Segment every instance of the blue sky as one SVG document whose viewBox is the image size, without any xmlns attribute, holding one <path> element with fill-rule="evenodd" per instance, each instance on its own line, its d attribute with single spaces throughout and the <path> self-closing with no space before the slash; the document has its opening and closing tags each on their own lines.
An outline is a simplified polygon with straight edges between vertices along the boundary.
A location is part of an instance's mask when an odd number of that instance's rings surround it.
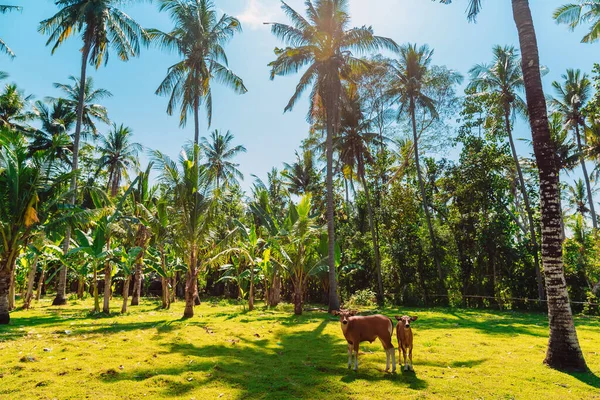
<svg viewBox="0 0 600 400">
<path fill-rule="evenodd" d="M 308 99 L 304 99 L 293 112 L 284 114 L 283 109 L 293 92 L 298 76 L 280 78 L 270 81 L 268 63 L 274 58 L 273 49 L 281 44 L 262 23 L 266 21 L 287 22 L 278 0 L 215 0 L 216 7 L 241 19 L 244 31 L 233 39 L 226 48 L 232 69 L 245 80 L 249 93 L 239 96 L 217 85 L 214 89 L 214 112 L 212 129 L 232 130 L 237 142 L 246 146 L 248 152 L 239 157 L 240 168 L 246 177 L 243 187 L 249 188 L 252 173 L 264 178 L 271 168 L 294 160 L 294 153 L 309 130 L 305 118 Z M 434 64 L 444 64 L 465 74 L 473 64 L 490 61 L 492 45 L 497 44 L 519 45 L 509 1 L 486 0 L 477 24 L 467 23 L 464 12 L 467 0 L 454 0 L 452 5 L 446 6 L 427 0 L 349 0 L 353 26 L 371 25 L 378 35 L 390 37 L 399 43 L 413 42 L 426 43 L 435 50 Z M 153 94 L 169 67 L 177 61 L 177 56 L 154 48 L 143 50 L 141 57 L 125 63 L 112 56 L 107 67 L 89 71 L 97 86 L 110 90 L 114 96 L 104 102 L 113 121 L 126 124 L 134 130 L 135 140 L 152 149 L 159 149 L 175 158 L 182 144 L 193 138 L 193 124 L 179 129 L 178 117 L 165 114 L 167 99 Z M 66 82 L 70 75 L 79 75 L 81 39 L 73 38 L 51 55 L 50 48 L 45 46 L 46 38 L 37 32 L 38 22 L 56 13 L 53 0 L 3 0 L 2 4 L 23 5 L 23 12 L 0 15 L 0 35 L 18 56 L 13 60 L 0 55 L 0 70 L 8 72 L 11 80 L 39 99 L 60 94 L 52 87 L 52 82 Z M 551 16 L 553 10 L 567 0 L 530 0 L 539 42 L 541 62 L 551 70 L 543 80 L 548 94 L 551 81 L 559 79 L 567 68 L 579 68 L 589 73 L 600 49 L 600 44 L 590 45 L 581 44 L 582 28 L 571 34 L 565 26 L 556 25 Z M 144 26 L 168 30 L 171 26 L 168 16 L 158 12 L 156 4 L 140 1 L 124 7 L 126 11 Z M 527 124 L 519 123 L 517 129 L 519 137 L 530 137 Z M 289 0 L 288 4 L 299 11 L 303 11 L 303 0 Z M 527 155 L 531 150 L 522 142 L 519 151 Z M 208 134 L 205 122 L 201 127 L 201 136 Z"/>
</svg>

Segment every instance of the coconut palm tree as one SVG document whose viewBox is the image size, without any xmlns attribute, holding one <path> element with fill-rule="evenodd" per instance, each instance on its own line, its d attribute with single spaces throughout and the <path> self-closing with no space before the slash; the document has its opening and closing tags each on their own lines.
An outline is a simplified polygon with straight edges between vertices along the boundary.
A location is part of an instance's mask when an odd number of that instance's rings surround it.
<svg viewBox="0 0 600 400">
<path fill-rule="evenodd" d="M 57 0 L 56 4 L 59 8 L 58 12 L 48 19 L 41 21 L 38 29 L 40 33 L 50 35 L 46 45 L 53 44 L 52 54 L 70 37 L 80 33 L 83 40 L 80 78 L 76 96 L 70 96 L 72 100 L 76 99 L 76 110 L 77 116 L 73 144 L 72 176 L 70 190 L 73 194 L 69 203 L 75 204 L 77 188 L 77 174 L 79 158 L 80 137 L 84 123 L 87 82 L 87 66 L 88 62 L 97 69 L 108 62 L 110 49 L 113 49 L 121 60 L 126 61 L 135 56 L 139 56 L 140 44 L 147 42 L 148 38 L 144 29 L 118 7 L 122 2 L 118 0 Z M 53 304 L 58 305 L 66 304 L 65 292 L 66 284 L 66 268 L 62 268 L 60 274 L 56 297 Z M 70 239 L 70 228 L 67 229 L 63 246 L 66 255 Z"/>
<path fill-rule="evenodd" d="M 415 44 L 408 44 L 401 47 L 399 53 L 399 58 L 390 61 L 390 67 L 394 77 L 388 94 L 401 104 L 398 113 L 399 120 L 405 113 L 410 117 L 413 131 L 414 154 L 418 180 L 422 199 L 422 205 L 426 218 L 433 251 L 433 256 L 437 269 L 440 289 L 445 293 L 444 276 L 438 253 L 437 243 L 434 231 L 420 163 L 419 145 L 419 135 L 417 129 L 416 115 L 419 111 L 428 114 L 433 119 L 438 117 L 435 100 L 427 96 L 425 90 L 427 86 L 434 83 L 430 74 L 433 51 L 426 44 L 419 47 Z M 457 75 L 454 79 L 458 84 L 463 78 Z"/>
<path fill-rule="evenodd" d="M 41 125 L 41 129 L 36 129 L 33 133 L 33 139 L 29 146 L 31 154 L 38 151 L 52 152 L 52 156 L 49 159 L 48 172 L 54 166 L 56 160 L 66 165 L 70 164 L 72 148 L 72 142 L 69 133 L 75 124 L 76 119 L 76 115 L 68 104 L 64 99 L 58 99 L 50 104 L 40 101 L 36 101 L 33 108 Z M 49 172 L 46 177 L 49 178 Z"/>
<path fill-rule="evenodd" d="M 220 188 L 222 185 L 229 186 L 238 184 L 238 179 L 243 180 L 244 176 L 238 169 L 239 164 L 235 164 L 231 160 L 240 153 L 246 152 L 246 148 L 242 145 L 231 146 L 234 138 L 233 134 L 229 131 L 224 135 L 216 129 L 210 136 L 210 140 L 204 137 L 201 139 L 200 146 L 206 161 L 202 166 L 208 173 L 210 178 L 215 184 L 216 188 Z"/>
<path fill-rule="evenodd" d="M 95 136 L 98 134 L 96 123 L 101 122 L 108 124 L 109 120 L 106 108 L 96 102 L 112 96 L 112 93 L 104 89 L 94 89 L 94 83 L 93 78 L 87 76 L 83 90 L 83 102 L 82 125 Z M 59 89 L 64 93 L 65 97 L 59 98 L 48 98 L 52 101 L 63 101 L 74 115 L 77 124 L 79 100 L 82 88 L 81 81 L 75 77 L 70 76 L 71 84 L 54 83 L 54 87 Z M 61 305 L 65 303 L 67 271 L 66 268 L 61 268 L 59 275 L 56 298 L 53 300 L 57 305 Z M 72 155 L 71 168 L 74 172 L 73 165 L 75 159 L 79 157 L 79 144 L 75 145 L 75 140 L 78 136 L 76 132 L 73 134 Z M 67 228 L 68 238 L 66 235 L 63 243 L 64 251 L 67 252 L 70 234 L 69 228 Z M 75 184 L 76 189 L 77 182 L 71 181 L 71 185 Z M 77 146 L 77 154 L 74 153 Z M 83 130 L 80 135 L 86 132 Z"/>
<path fill-rule="evenodd" d="M 4 239 L 0 241 L 0 324 L 6 324 L 10 323 L 9 306 L 9 290 L 11 278 L 14 273 L 15 262 L 17 257 L 31 235 L 34 227 L 39 221 L 37 212 L 38 202 L 38 194 L 42 178 L 41 169 L 35 159 L 30 159 L 28 149 L 23 137 L 12 131 L 5 128 L 0 128 L 0 196 L 1 200 L 0 205 L 0 236 Z"/>
<path fill-rule="evenodd" d="M 25 95 L 23 91 L 18 88 L 16 84 L 7 84 L 0 95 L 0 128 L 5 128 L 16 129 L 22 132 L 24 132 L 28 130 L 26 123 L 35 118 L 35 113 L 28 110 L 29 105 L 34 96 L 30 95 Z"/>
<path fill-rule="evenodd" d="M 566 4 L 557 8 L 554 12 L 553 17 L 558 24 L 567 24 L 572 32 L 579 25 L 591 23 L 590 31 L 582 38 L 582 43 L 592 43 L 598 41 L 600 38 L 600 0 L 579 0 L 579 3 L 574 3 Z"/>
<path fill-rule="evenodd" d="M 304 74 L 300 79 L 295 91 L 284 111 L 291 111 L 301 96 L 307 89 L 311 88 L 311 111 L 317 103 L 322 102 L 325 116 L 327 133 L 326 144 L 327 169 L 326 173 L 327 203 L 329 273 L 330 281 L 329 306 L 330 311 L 339 309 L 335 264 L 335 238 L 333 192 L 333 138 L 337 135 L 340 119 L 339 110 L 343 93 L 341 80 L 350 77 L 352 68 L 364 66 L 364 62 L 354 58 L 353 52 L 362 53 L 383 48 L 397 51 L 398 45 L 391 39 L 375 36 L 372 29 L 367 27 L 350 28 L 350 16 L 348 10 L 348 0 L 306 0 L 306 18 L 282 1 L 282 9 L 293 24 L 272 23 L 272 33 L 286 43 L 287 47 L 283 49 L 275 48 L 276 60 L 270 63 L 271 69 L 271 79 L 297 72 L 306 67 Z"/>
<path fill-rule="evenodd" d="M 0 38 L 0 52 L 2 52 L 8 55 L 9 57 L 14 58 L 15 56 L 14 52 L 10 49 L 6 43 Z M 10 5 L 0 5 L 0 14 L 3 14 L 12 11 L 18 11 L 22 9 L 22 7 Z"/>
<path fill-rule="evenodd" d="M 588 194 L 588 199 L 593 228 L 598 229 L 597 220 L 593 200 L 591 184 L 585 161 L 585 157 L 583 145 L 586 141 L 585 134 L 582 141 L 581 128 L 585 123 L 582 109 L 585 105 L 591 93 L 592 86 L 586 74 L 578 70 L 567 69 L 566 74 L 561 75 L 564 81 L 562 84 L 556 81 L 552 83 L 558 98 L 554 98 L 549 102 L 555 111 L 561 114 L 566 127 L 573 130 L 577 144 L 580 157 L 580 162 Z"/>
<path fill-rule="evenodd" d="M 543 279 L 541 273 L 538 254 L 539 249 L 533 214 L 529 197 L 514 140 L 511 121 L 515 114 L 526 115 L 526 104 L 519 94 L 523 89 L 524 85 L 520 58 L 517 50 L 512 46 L 494 46 L 493 51 L 494 57 L 491 64 L 479 64 L 473 67 L 469 72 L 471 79 L 468 88 L 473 90 L 475 95 L 494 94 L 503 112 L 504 120 L 504 127 L 508 136 L 513 160 L 515 164 L 519 186 L 523 199 L 529 223 L 529 232 L 533 246 L 532 251 L 534 257 L 536 278 L 538 286 L 538 299 L 545 299 Z"/>
<path fill-rule="evenodd" d="M 110 189 L 111 196 L 116 197 L 122 178 L 127 176 L 128 169 L 139 166 L 138 154 L 143 150 L 142 145 L 131 141 L 133 132 L 130 128 L 123 125 L 113 124 L 111 131 L 106 136 L 102 136 L 97 149 L 101 155 L 99 162 L 99 168 L 106 168 L 108 173 L 108 186 Z"/>
<path fill-rule="evenodd" d="M 296 151 L 296 161 L 291 164 L 287 163 L 284 163 L 284 168 L 281 173 L 282 181 L 287 187 L 288 191 L 292 194 L 300 196 L 305 194 L 314 192 L 316 190 L 319 178 L 319 174 L 315 169 L 312 152 L 309 150 L 304 150 L 301 157 Z"/>
<path fill-rule="evenodd" d="M 583 371 L 588 369 L 582 354 L 574 324 L 564 273 L 564 267 L 562 255 L 562 213 L 560 199 L 560 184 L 559 175 L 560 167 L 550 132 L 547 109 L 541 78 L 539 54 L 536 33 L 528 0 L 511 0 L 513 15 L 519 38 L 522 60 L 522 67 L 528 112 L 532 135 L 532 139 L 541 185 L 540 189 L 542 236 L 542 260 L 546 282 L 546 290 L 550 330 L 550 337 L 544 362 L 553 368 Z M 473 22 L 481 10 L 482 0 L 468 0 L 467 17 Z M 440 2 L 448 4 L 453 0 L 440 0 Z"/>
<path fill-rule="evenodd" d="M 166 33 L 156 29 L 149 30 L 149 35 L 158 46 L 178 53 L 183 59 L 169 68 L 166 76 L 156 91 L 157 95 L 169 95 L 167 113 L 171 116 L 176 108 L 180 107 L 180 126 L 185 126 L 189 112 L 193 114 L 195 131 L 194 144 L 199 145 L 199 107 L 204 104 L 209 127 L 212 119 L 212 82 L 216 81 L 225 85 L 239 94 L 247 92 L 242 79 L 232 72 L 228 67 L 228 60 L 223 46 L 237 33 L 241 32 L 241 24 L 237 19 L 226 14 L 218 18 L 217 11 L 211 0 L 160 0 L 160 11 L 168 12 L 175 25 L 174 29 Z"/>
<path fill-rule="evenodd" d="M 194 160 L 199 151 L 198 146 L 194 146 L 184 150 L 180 156 L 179 163 L 177 163 L 158 151 L 153 152 L 152 158 L 156 169 L 159 173 L 158 181 L 172 194 L 173 211 L 171 218 L 171 224 L 174 234 L 175 245 L 186 255 L 187 272 L 186 277 L 184 318 L 194 317 L 194 301 L 197 294 L 197 276 L 207 266 L 206 261 L 202 259 L 213 246 L 212 224 L 215 219 L 214 211 L 216 204 L 213 187 L 205 172 Z"/>
<path fill-rule="evenodd" d="M 357 175 L 361 182 L 365 195 L 374 254 L 377 280 L 377 299 L 379 305 L 383 305 L 384 299 L 382 274 L 379 244 L 369 187 L 366 178 L 366 166 L 373 163 L 374 159 L 370 149 L 374 146 L 379 148 L 379 142 L 385 136 L 381 134 L 367 131 L 371 121 L 366 121 L 361 108 L 361 100 L 353 84 L 346 88 L 345 103 L 341 110 L 340 129 L 339 135 L 334 140 L 334 148 L 338 151 L 340 160 L 345 168 L 349 168 Z"/>
<path fill-rule="evenodd" d="M 113 96 L 110 91 L 101 88 L 97 89 L 94 88 L 94 81 L 92 77 L 87 77 L 85 83 L 82 122 L 83 127 L 87 130 L 94 136 L 98 135 L 97 123 L 101 122 L 108 125 L 110 122 L 108 115 L 107 108 L 97 102 Z M 57 83 L 52 84 L 54 87 L 61 90 L 65 96 L 60 98 L 49 97 L 50 100 L 55 101 L 61 100 L 70 108 L 71 112 L 77 115 L 77 109 L 79 100 L 80 86 L 80 80 L 73 76 L 69 76 L 71 84 Z"/>
</svg>

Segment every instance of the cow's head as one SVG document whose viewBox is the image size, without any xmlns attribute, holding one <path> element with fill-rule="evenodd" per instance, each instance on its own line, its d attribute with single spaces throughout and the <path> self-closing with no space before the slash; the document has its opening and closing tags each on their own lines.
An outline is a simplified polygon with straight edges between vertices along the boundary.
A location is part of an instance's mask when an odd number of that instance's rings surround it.
<svg viewBox="0 0 600 400">
<path fill-rule="evenodd" d="M 357 310 L 342 310 L 338 311 L 334 310 L 332 315 L 338 315 L 340 318 L 340 322 L 344 325 L 348 324 L 349 320 L 350 317 L 355 315 L 357 314 Z"/>
<path fill-rule="evenodd" d="M 415 321 L 416 321 L 418 317 L 416 316 L 395 316 L 395 319 L 400 322 L 398 323 L 406 328 L 410 328 L 410 322 Z"/>
</svg>

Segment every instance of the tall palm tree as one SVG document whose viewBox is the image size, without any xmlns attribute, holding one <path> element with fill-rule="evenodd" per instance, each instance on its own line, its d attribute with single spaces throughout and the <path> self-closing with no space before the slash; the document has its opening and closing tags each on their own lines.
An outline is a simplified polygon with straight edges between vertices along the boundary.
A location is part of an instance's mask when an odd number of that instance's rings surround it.
<svg viewBox="0 0 600 400">
<path fill-rule="evenodd" d="M 349 168 L 356 173 L 361 182 L 365 195 L 374 253 L 377 281 L 377 296 L 378 304 L 383 305 L 384 298 L 380 251 L 369 187 L 366 178 L 366 165 L 375 162 L 370 147 L 379 147 L 380 138 L 381 134 L 367 131 L 371 121 L 366 121 L 361 108 L 361 101 L 355 87 L 351 84 L 346 90 L 346 100 L 341 112 L 340 134 L 334 140 L 334 147 L 339 153 L 340 160 L 344 166 Z"/>
<path fill-rule="evenodd" d="M 9 57 L 14 58 L 15 56 L 14 52 L 10 49 L 6 43 L 0 38 L 0 52 L 2 52 L 8 55 Z M 22 9 L 22 7 L 9 5 L 0 5 L 0 14 L 3 14 L 12 11 L 17 11 Z"/>
<path fill-rule="evenodd" d="M 590 211 L 587 205 L 587 195 L 584 182 L 582 179 L 578 179 L 573 186 L 568 186 L 569 197 L 568 201 L 571 208 L 575 210 L 576 213 L 579 213 L 582 218 L 582 221 L 585 222 L 585 214 Z"/>
<path fill-rule="evenodd" d="M 173 197 L 172 202 L 173 206 L 171 220 L 174 233 L 175 245 L 188 257 L 185 261 L 187 265 L 184 318 L 194 317 L 194 302 L 197 292 L 197 281 L 198 275 L 207 264 L 203 256 L 214 247 L 212 228 L 215 218 L 214 212 L 216 203 L 213 196 L 213 187 L 205 172 L 194 159 L 199 150 L 195 146 L 182 151 L 178 164 L 158 151 L 154 152 L 152 158 L 156 169 L 159 173 L 158 180 Z"/>
<path fill-rule="evenodd" d="M 80 136 L 84 122 L 84 115 L 87 83 L 86 76 L 88 62 L 98 70 L 102 63 L 107 64 L 109 57 L 109 48 L 113 49 L 121 60 L 126 61 L 139 54 L 141 42 L 147 42 L 148 38 L 144 29 L 125 13 L 117 7 L 123 3 L 119 0 L 56 0 L 59 11 L 53 16 L 48 19 L 41 21 L 38 29 L 41 33 L 50 35 L 46 45 L 53 44 L 52 54 L 70 37 L 80 33 L 83 40 L 81 66 L 76 110 L 77 116 L 73 146 L 72 176 L 70 190 L 73 194 L 70 200 L 70 204 L 75 204 L 76 200 L 78 163 L 79 159 Z M 66 285 L 66 267 L 62 267 L 54 305 L 66 305 L 65 291 Z M 63 246 L 66 255 L 70 240 L 70 228 L 66 232 Z"/>
<path fill-rule="evenodd" d="M 92 77 L 87 77 L 85 82 L 82 121 L 82 127 L 90 131 L 93 136 L 98 136 L 97 122 L 101 122 L 105 124 L 110 123 L 106 107 L 97 102 L 113 96 L 110 91 L 101 88 L 97 89 L 94 88 L 94 81 Z M 80 85 L 80 79 L 70 75 L 69 80 L 73 83 L 67 84 L 57 82 L 52 85 L 56 88 L 59 89 L 64 93 L 64 97 L 58 98 L 49 97 L 50 100 L 61 100 L 70 107 L 71 111 L 77 115 L 77 109 L 79 101 Z"/>
<path fill-rule="evenodd" d="M 14 272 L 16 258 L 22 250 L 31 234 L 33 228 L 39 221 L 37 213 L 37 194 L 39 190 L 41 178 L 41 170 L 35 159 L 30 159 L 26 143 L 22 136 L 6 128 L 0 128 L 0 196 L 1 200 L 0 205 L 0 235 L 4 239 L 0 241 L 0 324 L 6 324 L 10 323 L 9 306 L 9 289 L 12 276 Z"/>
<path fill-rule="evenodd" d="M 133 134 L 131 128 L 122 125 L 113 124 L 111 131 L 107 135 L 102 137 L 98 146 L 98 150 L 101 155 L 99 162 L 99 168 L 106 168 L 109 176 L 107 185 L 110 189 L 111 196 L 116 197 L 123 176 L 127 177 L 127 173 L 128 169 L 139 166 L 138 154 L 143 150 L 142 145 L 131 141 Z"/>
<path fill-rule="evenodd" d="M 582 38 L 582 43 L 592 43 L 598 41 L 600 38 L 600 0 L 578 0 L 579 4 L 575 3 L 566 4 L 557 8 L 554 12 L 553 17 L 558 24 L 567 24 L 572 31 L 580 25 L 590 23 L 591 25 L 590 31 Z"/>
<path fill-rule="evenodd" d="M 326 173 L 328 238 L 328 256 L 330 287 L 329 304 L 330 311 L 339 309 L 335 264 L 335 242 L 333 188 L 333 138 L 337 135 L 340 119 L 339 110 L 343 93 L 341 80 L 349 77 L 353 67 L 363 66 L 365 63 L 353 57 L 353 52 L 365 52 L 384 48 L 396 51 L 398 47 L 393 40 L 373 35 L 373 30 L 367 27 L 350 28 L 350 16 L 348 10 L 348 0 L 306 0 L 306 18 L 282 1 L 282 9 L 291 21 L 292 25 L 272 23 L 272 33 L 286 43 L 287 47 L 283 49 L 275 48 L 276 60 L 270 63 L 271 68 L 271 78 L 296 73 L 305 67 L 307 68 L 300 80 L 293 95 L 284 110 L 290 112 L 304 92 L 311 87 L 311 108 L 320 101 L 324 106 L 327 133 L 326 144 L 327 169 Z"/>
<path fill-rule="evenodd" d="M 559 175 L 560 167 L 550 132 L 547 109 L 541 78 L 539 54 L 536 33 L 528 0 L 511 0 L 513 16 L 518 33 L 522 58 L 522 67 L 528 112 L 532 135 L 532 139 L 541 185 L 540 189 L 542 236 L 542 260 L 546 282 L 546 290 L 550 330 L 550 337 L 544 362 L 553 368 L 583 371 L 588 370 L 580 347 L 574 324 L 564 273 L 564 265 L 562 255 L 562 214 L 560 198 L 560 184 Z M 481 10 L 482 0 L 469 0 L 467 12 L 469 20 L 473 21 Z M 440 0 L 440 2 L 448 4 L 453 0 Z"/>
<path fill-rule="evenodd" d="M 405 113 L 410 117 L 412 126 L 415 163 L 422 200 L 422 206 L 425 214 L 433 252 L 433 257 L 437 268 L 440 290 L 446 292 L 442 267 L 439 258 L 437 243 L 434 231 L 420 163 L 419 145 L 419 135 L 417 131 L 416 115 L 418 111 L 429 114 L 434 119 L 438 117 L 435 101 L 426 94 L 425 90 L 427 86 L 432 84 L 431 73 L 431 64 L 433 52 L 426 44 L 419 47 L 415 44 L 408 44 L 401 47 L 399 53 L 399 58 L 390 61 L 390 67 L 394 77 L 388 94 L 401 104 L 398 113 L 399 120 Z M 454 78 L 458 82 L 463 78 L 458 75 Z"/>
<path fill-rule="evenodd" d="M 240 94 L 247 92 L 242 79 L 232 72 L 228 67 L 228 60 L 223 46 L 237 33 L 241 31 L 241 24 L 237 19 L 224 13 L 219 19 L 212 0 L 160 0 L 160 11 L 168 12 L 175 25 L 174 29 L 166 33 L 156 29 L 149 30 L 150 37 L 161 47 L 178 53 L 183 59 L 169 68 L 167 75 L 158 88 L 156 94 L 170 96 L 166 112 L 171 116 L 176 108 L 180 106 L 180 126 L 185 126 L 189 112 L 193 113 L 195 131 L 194 144 L 199 145 L 199 109 L 202 104 L 205 108 L 209 127 L 212 119 L 212 84 L 214 80 L 227 86 Z"/>
<path fill-rule="evenodd" d="M 552 84 L 558 97 L 550 101 L 551 106 L 562 115 L 565 126 L 573 130 L 577 144 L 580 157 L 580 161 L 588 194 L 588 199 L 593 228 L 598 229 L 597 220 L 593 200 L 591 184 L 585 161 L 585 155 L 583 150 L 581 128 L 585 123 L 582 109 L 585 105 L 591 93 L 592 85 L 586 74 L 578 70 L 568 69 L 566 74 L 561 75 L 564 81 L 563 84 L 555 81 Z M 586 140 L 584 135 L 583 139 L 584 145 Z"/>
<path fill-rule="evenodd" d="M 522 194 L 529 223 L 529 232 L 533 247 L 532 251 L 534 256 L 536 278 L 538 286 L 538 299 L 545 299 L 543 279 L 541 273 L 538 254 L 539 248 L 531 204 L 525 181 L 516 149 L 512 130 L 511 117 L 518 113 L 526 116 L 526 104 L 519 94 L 523 89 L 524 85 L 520 58 L 517 50 L 512 46 L 494 46 L 493 50 L 494 58 L 492 64 L 478 64 L 469 71 L 471 81 L 468 87 L 473 90 L 475 94 L 484 94 L 494 93 L 503 112 L 505 129 L 509 139 L 510 146 L 518 177 L 519 187 Z"/>
<path fill-rule="evenodd" d="M 228 186 L 238 184 L 238 179 L 243 180 L 244 176 L 238 169 L 239 164 L 233 163 L 231 160 L 240 153 L 246 152 L 246 148 L 242 145 L 233 146 L 232 142 L 234 138 L 233 134 L 228 130 L 225 135 L 215 129 L 210 136 L 210 140 L 204 137 L 201 139 L 200 148 L 207 160 L 202 166 L 208 173 L 210 178 L 215 184 L 218 189 L 221 185 Z"/>
<path fill-rule="evenodd" d="M 283 183 L 287 186 L 288 191 L 292 194 L 299 196 L 314 192 L 317 186 L 317 181 L 319 177 L 318 173 L 315 169 L 313 155 L 310 150 L 305 150 L 300 156 L 296 151 L 296 161 L 290 164 L 288 163 L 284 163 L 284 168 L 281 173 L 283 179 Z"/>
</svg>

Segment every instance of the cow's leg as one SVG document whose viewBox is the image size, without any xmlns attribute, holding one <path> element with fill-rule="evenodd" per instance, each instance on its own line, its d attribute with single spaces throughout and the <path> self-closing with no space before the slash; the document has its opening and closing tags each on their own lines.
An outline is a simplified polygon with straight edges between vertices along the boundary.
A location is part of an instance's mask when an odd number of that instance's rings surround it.
<svg viewBox="0 0 600 400">
<path fill-rule="evenodd" d="M 357 342 L 355 343 L 354 344 L 355 362 L 354 372 L 358 370 L 358 361 L 359 343 Z"/>
<path fill-rule="evenodd" d="M 414 370 L 413 367 L 412 353 L 412 349 L 413 349 L 411 345 L 409 348 L 410 370 Z"/>
<path fill-rule="evenodd" d="M 407 350 L 405 346 L 402 346 L 403 355 L 404 359 L 404 370 L 407 371 L 408 371 L 407 354 Z"/>
<path fill-rule="evenodd" d="M 396 370 L 396 364 L 395 355 L 395 351 L 394 347 L 392 347 L 389 349 L 390 357 L 391 355 L 392 372 L 393 374 Z"/>
<path fill-rule="evenodd" d="M 348 369 L 350 369 L 352 364 L 352 352 L 353 352 L 352 348 L 352 344 L 348 343 Z"/>
<path fill-rule="evenodd" d="M 385 351 L 386 355 L 386 367 L 385 372 L 389 371 L 390 365 L 390 361 L 389 344 L 385 342 L 384 341 L 384 340 L 380 338 L 380 341 Z"/>
</svg>

